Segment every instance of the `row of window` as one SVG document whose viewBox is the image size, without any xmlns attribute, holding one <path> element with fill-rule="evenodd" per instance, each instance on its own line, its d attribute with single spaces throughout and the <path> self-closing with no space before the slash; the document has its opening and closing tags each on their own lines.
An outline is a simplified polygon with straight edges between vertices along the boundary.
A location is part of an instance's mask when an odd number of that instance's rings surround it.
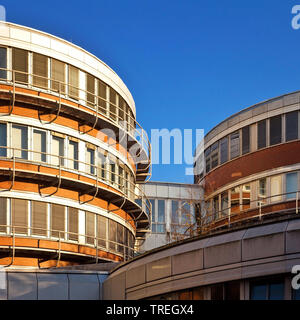
<svg viewBox="0 0 300 320">
<path fill-rule="evenodd" d="M 215 196 L 207 202 L 207 211 L 209 219 L 217 219 L 223 216 L 227 216 L 229 213 L 234 214 L 248 209 L 257 207 L 268 204 L 285 200 L 296 199 L 296 194 L 299 190 L 300 183 L 299 182 L 299 172 L 291 172 L 284 175 L 277 175 L 260 179 L 256 181 L 235 187 L 220 194 Z"/>
<path fill-rule="evenodd" d="M 206 149 L 204 153 L 205 169 L 206 174 L 219 165 L 223 164 L 228 161 L 250 152 L 253 148 L 251 145 L 251 135 L 253 131 L 253 125 L 249 125 L 238 130 L 221 139 Z M 285 114 L 272 117 L 261 121 L 257 123 L 256 135 L 257 143 L 257 150 L 284 142 L 295 140 L 299 138 L 299 130 L 298 126 L 299 120 L 299 111 L 294 111 Z M 203 175 L 203 171 L 200 175 L 200 179 Z"/>
<path fill-rule="evenodd" d="M 112 220 L 97 214 L 90 212 L 79 211 L 78 209 L 56 204 L 52 204 L 38 201 L 31 201 L 20 199 L 10 199 L 0 197 L 0 232 L 11 234 L 13 231 L 11 227 L 14 227 L 14 233 L 17 234 L 50 238 L 60 238 L 64 240 L 87 244 L 128 256 L 133 256 L 134 238 L 133 234 L 126 228 L 122 225 Z"/>
<path fill-rule="evenodd" d="M 81 171 L 85 173 L 98 176 L 98 178 L 111 184 L 117 187 L 131 198 L 134 199 L 134 176 L 128 167 L 117 158 L 103 149 L 89 143 L 61 134 L 31 127 L 7 123 L 0 123 L 0 157 L 13 157 L 49 164 L 56 166 L 60 165 L 67 168 Z M 8 149 L 13 148 L 14 150 Z"/>
<path fill-rule="evenodd" d="M 26 85 L 29 84 L 44 89 L 59 92 L 73 99 L 83 101 L 94 110 L 98 104 L 98 111 L 102 114 L 115 121 L 128 123 L 128 130 L 134 130 L 135 126 L 134 115 L 130 108 L 123 98 L 112 88 L 102 81 L 87 73 L 73 66 L 52 58 L 43 55 L 17 48 L 10 48 L 0 47 L 0 79 L 4 79 L 11 78 L 11 74 L 3 69 L 11 69 L 15 71 L 15 82 Z"/>
</svg>

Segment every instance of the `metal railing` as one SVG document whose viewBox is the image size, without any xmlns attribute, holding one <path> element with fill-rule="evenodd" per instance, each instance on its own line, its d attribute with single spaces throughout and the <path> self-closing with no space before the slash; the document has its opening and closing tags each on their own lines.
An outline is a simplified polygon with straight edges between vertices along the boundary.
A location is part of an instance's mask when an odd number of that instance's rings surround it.
<svg viewBox="0 0 300 320">
<path fill-rule="evenodd" d="M 129 243 L 126 243 L 110 240 L 107 235 L 105 238 L 91 235 L 59 230 L 37 227 L 33 227 L 22 225 L 18 226 L 14 225 L 8 225 L 0 225 L 0 236 L 8 236 L 12 238 L 12 245 L 3 245 L 6 247 L 10 247 L 12 253 L 11 258 L 12 258 L 11 262 L 8 266 L 12 265 L 14 261 L 16 248 L 21 245 L 16 246 L 16 237 L 23 238 L 55 241 L 58 245 L 56 250 L 49 246 L 49 250 L 57 252 L 57 267 L 61 258 L 61 254 L 65 252 L 69 254 L 72 253 L 76 255 L 76 253 L 83 255 L 79 252 L 74 252 L 66 249 L 62 249 L 62 244 L 74 244 L 83 245 L 95 249 L 95 255 L 89 253 L 87 256 L 92 256 L 97 264 L 100 258 L 98 254 L 100 250 L 108 253 L 112 253 L 122 257 L 126 261 L 134 257 L 137 252 L 134 248 L 134 242 L 131 247 Z M 41 248 L 43 249 L 47 249 L 46 245 Z M 26 244 L 21 246 L 27 248 Z M 125 238 L 123 232 L 123 239 Z"/>
<path fill-rule="evenodd" d="M 133 176 L 130 180 L 130 174 L 125 171 L 123 166 L 123 175 L 121 175 L 114 170 L 109 169 L 109 165 L 120 166 L 116 163 L 108 162 L 103 166 L 102 162 L 96 164 L 84 162 L 76 159 L 58 155 L 56 154 L 25 149 L 6 147 L 0 147 L 0 160 L 4 159 L 12 162 L 12 176 L 10 190 L 12 189 L 15 181 L 16 163 L 24 162 L 41 166 L 54 168 L 58 170 L 57 179 L 58 177 L 57 190 L 50 194 L 46 194 L 47 197 L 56 193 L 60 187 L 63 176 L 62 171 L 69 171 L 89 177 L 95 180 L 93 187 L 95 190 L 94 196 L 89 199 L 81 203 L 89 202 L 96 197 L 100 187 L 100 182 L 120 192 L 124 200 L 122 204 L 118 205 L 118 209 L 122 209 L 126 199 L 127 199 L 139 206 L 141 210 L 141 214 L 145 213 L 150 223 L 151 215 L 151 203 L 140 186 L 135 183 Z M 137 204 L 137 200 L 141 200 L 141 205 Z M 40 190 L 40 195 L 43 196 L 41 189 Z"/>
<path fill-rule="evenodd" d="M 299 212 L 299 194 L 300 190 L 290 192 L 277 194 L 270 196 L 261 196 L 255 200 L 251 200 L 246 204 L 240 203 L 233 206 L 228 206 L 219 210 L 214 210 L 214 208 L 205 209 L 205 214 L 201 217 L 200 222 L 200 233 L 204 233 L 208 231 L 223 227 L 226 225 L 229 227 L 244 220 L 258 219 L 260 220 L 264 217 L 275 213 L 279 210 L 273 210 L 267 211 L 271 206 L 289 202 L 288 203 L 293 207 L 282 209 L 286 211 L 289 210 L 293 210 L 297 215 Z M 286 197 L 290 195 L 293 197 Z M 246 205 L 247 208 L 243 209 Z"/>
<path fill-rule="evenodd" d="M 83 105 L 95 114 L 95 121 L 92 129 L 81 133 L 86 133 L 94 128 L 100 115 L 108 120 L 124 131 L 137 143 L 141 146 L 140 150 L 137 155 L 136 156 L 137 164 L 142 151 L 143 149 L 148 160 L 145 170 L 149 171 L 147 180 L 149 180 L 151 176 L 151 145 L 147 133 L 136 120 L 131 113 L 130 107 L 122 108 L 108 100 L 96 94 L 83 89 L 55 79 L 34 74 L 5 68 L 0 68 L 0 82 L 5 82 L 12 85 L 13 88 L 11 102 L 10 115 L 12 113 L 15 103 L 16 87 L 26 87 L 30 89 L 34 89 L 43 90 L 48 93 L 54 94 L 57 98 L 58 107 L 55 118 L 50 121 L 51 122 L 55 121 L 61 110 L 62 99 L 69 100 Z M 145 159 L 143 159 L 144 164 Z"/>
</svg>

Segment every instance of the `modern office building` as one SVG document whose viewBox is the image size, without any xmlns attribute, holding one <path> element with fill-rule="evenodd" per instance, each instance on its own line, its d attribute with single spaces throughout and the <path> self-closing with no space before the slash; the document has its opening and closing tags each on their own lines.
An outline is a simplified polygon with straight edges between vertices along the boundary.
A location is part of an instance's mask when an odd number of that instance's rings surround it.
<svg viewBox="0 0 300 320">
<path fill-rule="evenodd" d="M 292 288 L 293 267 L 300 264 L 300 221 L 299 202 L 300 170 L 300 92 L 294 92 L 258 104 L 241 111 L 225 120 L 206 134 L 204 141 L 197 149 L 195 161 L 195 184 L 204 189 L 204 200 L 199 210 L 198 236 L 154 249 L 129 261 L 118 265 L 103 284 L 104 292 L 104 299 L 196 299 L 229 300 L 266 299 L 300 299 L 300 289 Z"/>
<path fill-rule="evenodd" d="M 140 187 L 151 175 L 151 150 L 147 135 L 137 122 L 135 104 L 131 94 L 123 82 L 114 71 L 92 54 L 73 44 L 49 34 L 18 25 L 3 22 L 0 26 L 0 232 L 0 266 L 45 267 L 112 261 L 123 261 L 133 257 L 135 238 L 143 238 L 149 226 L 151 208 Z"/>
<path fill-rule="evenodd" d="M 196 212 L 195 208 L 203 197 L 203 190 L 199 185 L 191 184 L 177 183 L 157 182 L 149 181 L 148 183 L 143 185 L 143 191 L 151 203 L 152 211 L 151 228 L 146 235 L 145 239 L 140 241 L 139 254 L 178 240 L 182 240 L 196 235 L 197 231 L 197 226 L 195 212 Z"/>
</svg>

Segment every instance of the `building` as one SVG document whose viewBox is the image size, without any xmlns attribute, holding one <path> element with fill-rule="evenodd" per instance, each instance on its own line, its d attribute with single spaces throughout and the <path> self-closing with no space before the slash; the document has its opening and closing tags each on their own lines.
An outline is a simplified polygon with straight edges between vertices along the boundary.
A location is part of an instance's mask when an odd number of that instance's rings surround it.
<svg viewBox="0 0 300 320">
<path fill-rule="evenodd" d="M 139 249 L 139 253 L 145 252 L 157 247 L 165 245 L 169 243 L 187 238 L 195 235 L 197 231 L 197 228 L 195 212 L 195 207 L 203 197 L 203 191 L 198 185 L 192 184 L 177 183 L 157 182 L 149 181 L 148 183 L 143 185 L 143 190 L 151 204 L 152 210 L 151 229 L 146 235 L 145 240 L 141 241 Z"/>
<path fill-rule="evenodd" d="M 293 267 L 300 264 L 300 218 L 299 207 L 300 163 L 300 141 L 299 110 L 300 92 L 294 92 L 257 104 L 229 117 L 206 134 L 204 141 L 197 149 L 195 161 L 195 183 L 204 189 L 204 200 L 199 210 L 198 236 L 154 249 L 129 261 L 118 265 L 104 282 L 104 299 L 206 299 L 210 300 L 287 299 L 300 299 L 300 291 L 292 287 Z"/>
<path fill-rule="evenodd" d="M 139 185 L 149 179 L 151 172 L 151 150 L 147 135 L 136 120 L 135 103 L 127 87 L 114 71 L 93 55 L 73 44 L 49 34 L 11 23 L 1 23 L 0 28 L 0 217 L 0 265 L 7 267 L 32 267 L 41 268 L 110 261 L 119 262 L 133 257 L 135 238 L 142 238 L 149 226 L 150 205 Z"/>
</svg>

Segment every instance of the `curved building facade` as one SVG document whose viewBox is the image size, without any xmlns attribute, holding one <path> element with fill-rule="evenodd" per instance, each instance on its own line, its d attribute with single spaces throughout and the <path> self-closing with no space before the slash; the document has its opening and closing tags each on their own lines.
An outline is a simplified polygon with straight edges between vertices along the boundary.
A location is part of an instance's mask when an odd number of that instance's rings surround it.
<svg viewBox="0 0 300 320">
<path fill-rule="evenodd" d="M 136 120 L 136 111 L 134 101 L 128 89 L 116 73 L 96 57 L 73 44 L 46 33 L 10 23 L 1 23 L 0 28 L 0 213 L 0 265 L 37 266 L 44 267 L 107 261 L 124 261 L 133 256 L 135 240 L 143 237 L 149 225 L 151 205 L 139 186 L 150 178 L 151 172 L 151 148 L 146 134 Z"/>
<path fill-rule="evenodd" d="M 227 228 L 236 224 L 251 222 L 252 219 L 257 220 L 267 219 L 275 214 L 298 213 L 298 206 L 300 174 L 300 157 L 299 140 L 300 136 L 299 115 L 299 102 L 300 96 L 299 92 L 295 92 L 257 104 L 234 115 L 219 124 L 205 136 L 204 145 L 199 148 L 195 168 L 195 183 L 200 184 L 204 190 L 205 200 L 199 225 L 201 233 L 206 233 L 218 229 Z"/>
</svg>

